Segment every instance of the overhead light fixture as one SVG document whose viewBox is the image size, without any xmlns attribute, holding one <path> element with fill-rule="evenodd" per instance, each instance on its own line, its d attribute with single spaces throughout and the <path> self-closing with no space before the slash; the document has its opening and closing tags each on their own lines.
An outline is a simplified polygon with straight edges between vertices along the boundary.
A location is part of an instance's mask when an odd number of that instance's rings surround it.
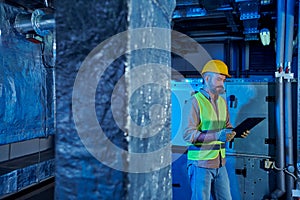
<svg viewBox="0 0 300 200">
<path fill-rule="evenodd" d="M 261 0 L 261 5 L 270 5 L 271 4 L 271 0 Z"/>
<path fill-rule="evenodd" d="M 198 17 L 205 16 L 206 14 L 206 10 L 203 8 L 196 6 L 198 7 L 182 7 L 176 8 L 176 9 L 173 13 L 172 19 L 173 18 L 174 19 L 185 18 L 194 17 Z"/>
<path fill-rule="evenodd" d="M 264 28 L 260 30 L 260 38 L 263 45 L 265 46 L 270 44 L 270 33 L 269 29 L 265 28 Z"/>
</svg>

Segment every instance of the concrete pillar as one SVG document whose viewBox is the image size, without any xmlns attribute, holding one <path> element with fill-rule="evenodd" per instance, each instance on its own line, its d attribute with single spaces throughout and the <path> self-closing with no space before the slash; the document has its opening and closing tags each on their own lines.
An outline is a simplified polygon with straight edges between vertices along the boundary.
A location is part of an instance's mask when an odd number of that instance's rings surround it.
<svg viewBox="0 0 300 200">
<path fill-rule="evenodd" d="M 175 1 L 149 1 L 131 0 L 129 3 L 129 29 L 143 28 L 137 31 L 132 31 L 129 35 L 129 47 L 132 53 L 128 55 L 129 71 L 126 71 L 128 83 L 127 89 L 129 96 L 128 100 L 130 117 L 128 118 L 127 123 L 129 138 L 129 152 L 132 152 L 129 157 L 129 174 L 128 178 L 130 184 L 128 189 L 129 195 L 129 199 L 172 199 L 171 162 L 171 154 L 170 141 L 171 135 L 170 130 L 171 102 L 170 98 L 171 62 L 171 33 L 169 32 L 172 13 L 175 6 Z"/>
</svg>

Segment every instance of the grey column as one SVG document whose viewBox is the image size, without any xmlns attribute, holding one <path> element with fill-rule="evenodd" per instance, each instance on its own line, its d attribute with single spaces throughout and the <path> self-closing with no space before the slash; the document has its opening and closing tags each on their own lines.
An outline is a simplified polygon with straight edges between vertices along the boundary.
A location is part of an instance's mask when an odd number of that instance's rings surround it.
<svg viewBox="0 0 300 200">
<path fill-rule="evenodd" d="M 170 33 L 166 30 L 170 29 L 171 18 L 175 5 L 175 1 L 162 0 L 156 1 L 151 1 L 129 0 L 129 27 L 132 32 L 129 35 L 129 47 L 132 52 L 128 56 L 128 69 L 125 74 L 128 82 L 128 90 L 129 115 L 127 123 L 129 139 L 129 144 L 128 149 L 130 153 L 129 158 L 129 172 L 128 179 L 130 184 L 128 186 L 128 199 L 172 199 L 171 165 L 171 155 L 170 140 L 171 136 L 170 121 L 171 104 L 170 100 L 171 58 L 171 40 Z M 141 30 L 133 30 L 137 28 L 144 28 Z"/>
</svg>

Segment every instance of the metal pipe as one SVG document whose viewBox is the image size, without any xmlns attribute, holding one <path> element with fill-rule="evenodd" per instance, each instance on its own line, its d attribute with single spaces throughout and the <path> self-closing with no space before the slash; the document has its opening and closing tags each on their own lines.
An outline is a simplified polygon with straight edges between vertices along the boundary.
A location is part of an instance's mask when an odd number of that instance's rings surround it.
<svg viewBox="0 0 300 200">
<path fill-rule="evenodd" d="M 18 32 L 23 33 L 23 34 L 28 32 L 33 31 L 33 29 L 31 21 L 31 14 L 18 14 L 16 17 L 14 27 Z"/>
<path fill-rule="evenodd" d="M 281 169 L 283 169 L 285 165 L 284 162 L 284 114 L 283 109 L 284 111 L 283 102 L 283 82 L 282 77 L 278 78 L 278 79 L 276 83 L 276 166 Z M 277 187 L 271 194 L 272 199 L 277 199 L 281 197 L 285 192 L 285 176 L 284 171 L 278 171 L 277 174 L 276 179 L 276 183 Z"/>
<path fill-rule="evenodd" d="M 23 14 L 21 13 L 17 15 L 14 26 L 17 31 L 24 34 L 29 32 L 34 31 L 39 35 L 44 36 L 48 34 L 49 34 L 50 30 L 54 30 L 55 24 L 54 15 L 52 14 L 45 14 L 42 10 L 38 9 L 31 14 Z"/>
<path fill-rule="evenodd" d="M 244 40 L 244 38 L 243 37 L 233 36 L 209 36 L 205 37 L 198 37 L 192 38 L 196 41 L 199 42 L 203 42 L 218 41 L 223 41 L 232 40 L 230 41 Z"/>
<path fill-rule="evenodd" d="M 293 42 L 294 24 L 294 14 L 295 0 L 287 0 L 286 11 L 286 17 L 285 21 L 286 25 L 285 30 L 285 44 L 284 48 L 285 58 L 285 71 L 286 73 L 290 73 L 290 68 L 292 59 L 293 47 Z"/>
<path fill-rule="evenodd" d="M 283 169 L 285 165 L 284 158 L 285 151 L 284 148 L 284 109 L 283 104 L 284 106 L 283 97 L 283 78 L 282 74 L 283 70 L 284 52 L 284 48 L 285 26 L 285 6 L 286 8 L 285 0 L 277 0 L 277 27 L 276 50 L 276 62 L 277 70 L 276 75 L 277 79 L 276 84 L 276 166 L 281 169 Z M 276 184 L 277 188 L 269 195 L 274 199 L 278 199 L 285 194 L 285 175 L 282 170 L 277 172 L 276 177 Z"/>
<path fill-rule="evenodd" d="M 54 15 L 52 14 L 49 14 L 45 15 L 41 15 L 37 20 L 37 25 L 39 29 L 44 30 L 50 30 L 54 28 L 55 26 L 55 22 Z"/>
<path fill-rule="evenodd" d="M 284 53 L 284 46 L 285 28 L 285 9 L 286 7 L 285 0 L 278 0 L 277 3 L 277 29 L 276 48 L 276 64 L 278 68 L 278 69 L 280 73 L 283 69 Z"/>
<path fill-rule="evenodd" d="M 289 172 L 293 174 L 295 169 L 294 165 L 293 150 L 293 141 L 292 120 L 292 98 L 291 85 L 291 81 L 286 81 L 285 84 L 285 132 L 286 130 L 285 137 L 285 148 L 286 152 L 285 157 L 286 166 L 288 171 Z M 288 175 L 286 175 L 286 200 L 291 200 L 292 198 L 292 190 L 294 187 L 294 181 L 292 176 Z"/>
<path fill-rule="evenodd" d="M 48 1 L 46 0 L 44 0 L 45 4 L 45 7 L 49 7 Z"/>
<path fill-rule="evenodd" d="M 250 53 L 249 42 L 245 42 L 244 53 L 244 57 L 243 70 L 244 72 L 248 72 L 250 68 Z M 243 76 L 246 77 L 248 76 Z"/>
<path fill-rule="evenodd" d="M 291 79 L 293 78 L 293 74 L 291 72 L 291 67 L 293 47 L 292 41 L 293 43 L 294 23 L 294 10 L 295 0 L 287 0 L 286 9 L 286 27 L 285 32 L 286 30 L 285 47 L 285 71 L 286 75 L 285 90 L 285 147 L 286 153 L 285 157 L 286 167 L 288 171 L 292 174 L 294 174 L 295 166 L 294 167 L 293 148 L 293 139 L 292 120 L 293 122 L 292 115 L 292 90 Z M 292 190 L 294 187 L 294 181 L 292 175 L 286 175 L 286 200 L 292 200 Z"/>
<path fill-rule="evenodd" d="M 299 58 L 300 52 L 300 42 L 298 42 L 298 52 L 297 61 L 298 59 L 297 67 L 298 65 L 297 70 L 298 74 L 297 89 L 298 98 L 297 99 L 297 139 L 298 137 L 297 146 L 297 155 L 296 153 L 297 161 L 297 176 L 298 178 L 296 186 L 297 191 L 300 191 L 300 81 L 299 83 L 300 77 L 300 56 Z M 300 21 L 300 6 L 297 7 L 299 7 L 298 12 L 298 21 Z M 297 37 L 299 40 L 300 36 L 300 30 L 298 27 L 298 33 Z"/>
</svg>

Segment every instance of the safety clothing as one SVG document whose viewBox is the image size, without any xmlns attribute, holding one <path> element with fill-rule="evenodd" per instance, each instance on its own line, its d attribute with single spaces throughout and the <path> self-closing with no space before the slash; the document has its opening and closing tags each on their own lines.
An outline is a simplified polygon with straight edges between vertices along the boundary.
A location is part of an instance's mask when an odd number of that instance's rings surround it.
<svg viewBox="0 0 300 200">
<path fill-rule="evenodd" d="M 226 76 L 227 77 L 231 77 L 228 72 L 228 68 L 226 64 L 223 61 L 219 60 L 211 60 L 207 62 L 203 68 L 201 74 L 202 75 L 206 72 L 212 72 L 221 74 Z"/>
<path fill-rule="evenodd" d="M 218 116 L 209 100 L 200 92 L 193 95 L 197 99 L 200 111 L 200 117 L 201 121 L 197 129 L 203 132 L 210 130 L 220 130 L 226 128 L 226 118 L 227 114 L 226 103 L 222 97 L 218 97 L 217 103 L 218 109 Z M 222 158 L 226 157 L 225 156 L 225 143 L 221 141 L 211 141 L 213 142 L 197 143 L 189 146 L 188 155 L 188 160 L 211 160 L 217 158 L 220 152 Z M 205 133 L 208 134 L 213 134 L 211 133 Z"/>
</svg>

